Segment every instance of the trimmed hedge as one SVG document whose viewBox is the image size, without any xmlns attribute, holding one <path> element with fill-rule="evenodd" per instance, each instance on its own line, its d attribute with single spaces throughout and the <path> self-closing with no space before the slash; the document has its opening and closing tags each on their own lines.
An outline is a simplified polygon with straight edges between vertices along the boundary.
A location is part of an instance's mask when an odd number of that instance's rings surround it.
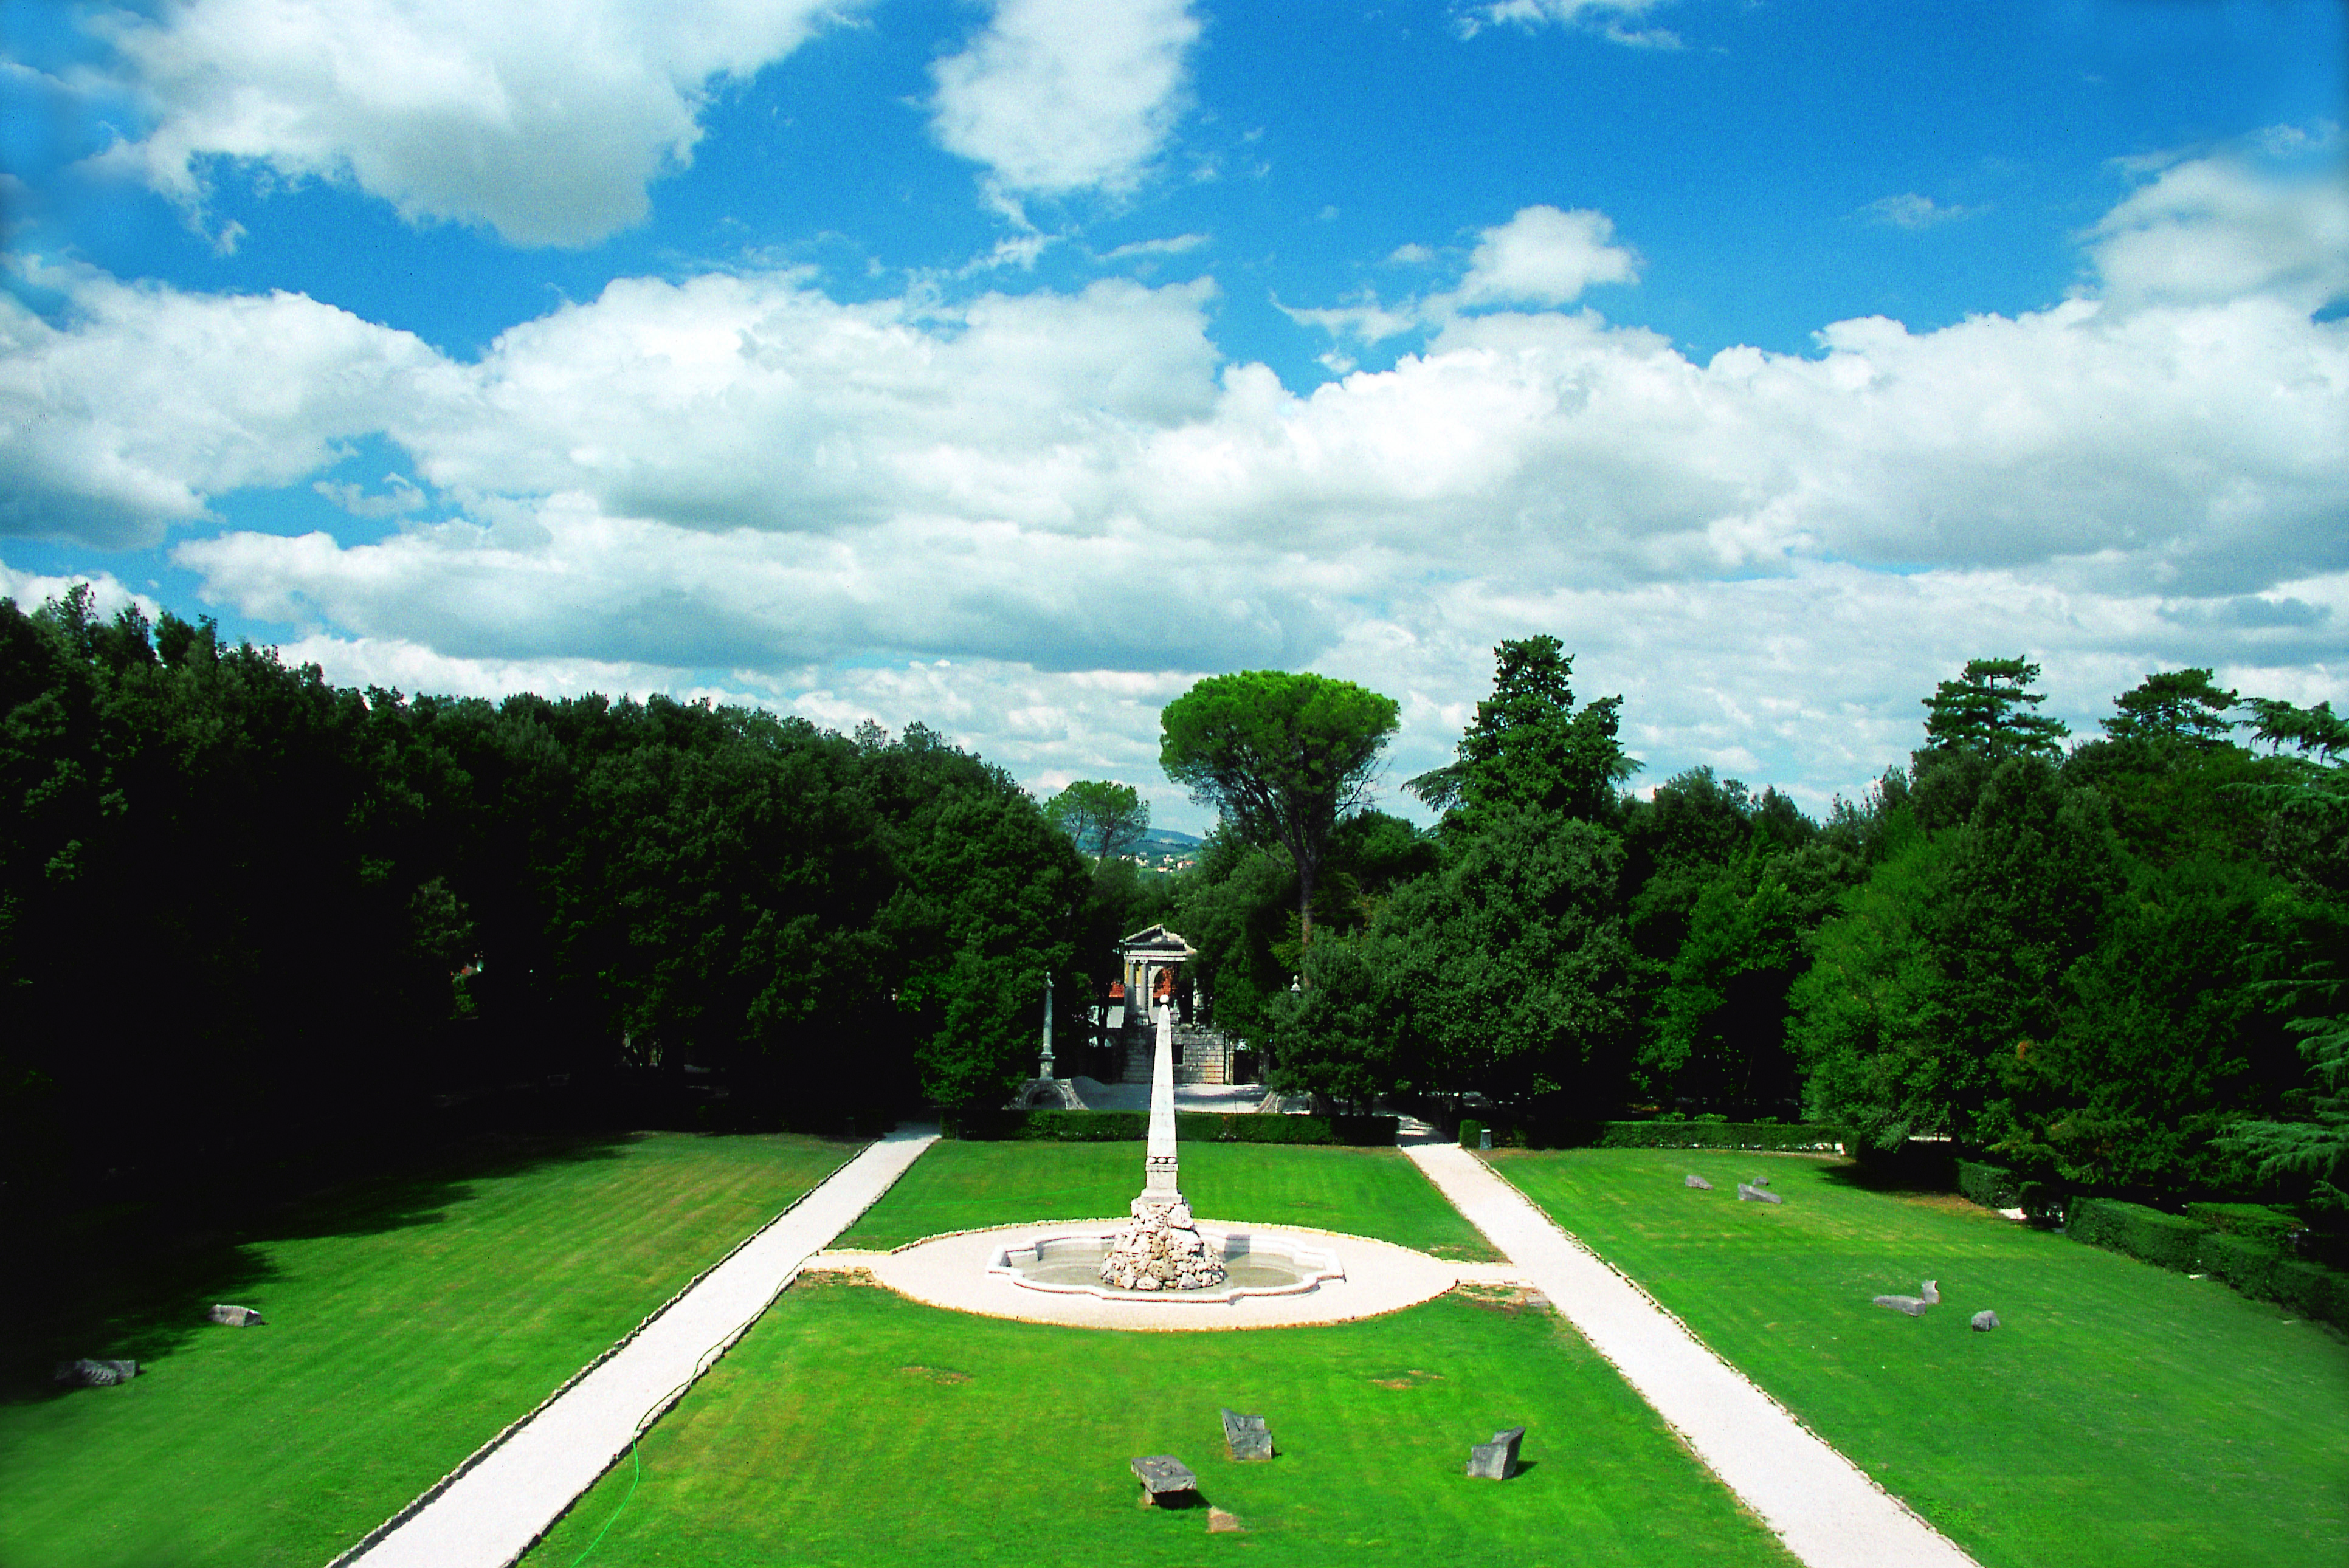
<svg viewBox="0 0 2349 1568">
<path fill-rule="evenodd" d="M 1486 1124 L 1480 1119 L 1462 1119 L 1458 1126 L 1458 1142 L 1461 1147 L 1474 1149 L 1480 1147 Z M 1497 1136 L 1495 1140 L 1496 1144 L 1500 1141 Z"/>
<path fill-rule="evenodd" d="M 2199 1240 L 2209 1233 L 2197 1222 L 2137 1204 L 2107 1199 L 2082 1198 L 2073 1202 L 2067 1218 L 2067 1233 L 2076 1240 L 2115 1250 L 2178 1272 L 2190 1272 L 2194 1267 Z"/>
<path fill-rule="evenodd" d="M 2222 1280 L 2245 1296 L 2261 1300 L 2274 1299 L 2273 1274 L 2283 1255 L 2278 1249 L 2257 1240 L 2214 1231 L 2204 1233 L 2199 1243 L 2196 1259 L 2198 1270 Z"/>
<path fill-rule="evenodd" d="M 1848 1137 L 1843 1129 L 1823 1125 L 1701 1121 L 1477 1122 L 1463 1119 L 1460 1141 L 1473 1148 L 1479 1131 L 1489 1124 L 1495 1147 L 1544 1149 L 1587 1148 L 1715 1149 L 1768 1151 L 1837 1151 Z"/>
<path fill-rule="evenodd" d="M 2019 1191 L 2013 1172 L 2005 1168 L 1989 1163 L 1960 1160 L 1956 1161 L 1957 1185 L 1961 1194 L 1981 1207 L 1996 1210 L 2019 1206 Z"/>
<path fill-rule="evenodd" d="M 1399 1121 L 1392 1116 L 1304 1116 L 1177 1112 L 1176 1131 L 1180 1140 L 1363 1146 L 1392 1145 Z M 968 1109 L 941 1114 L 943 1134 L 961 1140 L 1143 1141 L 1148 1136 L 1148 1113 L 1141 1111 L 1012 1110 Z"/>
<path fill-rule="evenodd" d="M 2276 1302 L 2302 1317 L 2349 1328 L 2349 1274 L 2290 1255 L 2257 1236 L 2206 1228 L 2198 1211 L 2255 1211 L 2265 1206 L 2250 1204 L 2196 1204 L 2183 1216 L 2113 1200 L 2079 1198 L 2071 1204 L 2066 1233 L 2075 1239 L 2106 1247 L 2180 1272 L 2200 1272 L 2219 1278 L 2249 1298 Z M 2226 1215 L 2257 1222 L 2257 1216 Z"/>
<path fill-rule="evenodd" d="M 2279 1247 L 2284 1246 L 2292 1233 L 2302 1228 L 2299 1217 L 2268 1205 L 2250 1202 L 2196 1202 L 2186 1205 L 2186 1215 L 2215 1231 Z"/>
</svg>

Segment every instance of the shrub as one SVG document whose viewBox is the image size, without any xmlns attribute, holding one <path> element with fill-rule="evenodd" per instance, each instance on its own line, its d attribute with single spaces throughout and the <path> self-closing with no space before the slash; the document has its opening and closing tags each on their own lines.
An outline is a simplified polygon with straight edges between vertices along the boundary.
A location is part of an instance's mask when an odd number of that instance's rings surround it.
<svg viewBox="0 0 2349 1568">
<path fill-rule="evenodd" d="M 1604 1148 L 1657 1148 L 1749 1150 L 1770 1151 L 1834 1151 L 1845 1143 L 1846 1134 L 1841 1128 L 1814 1124 L 1739 1123 L 1695 1119 L 1683 1123 L 1611 1121 L 1595 1125 L 1588 1142 Z"/>
<path fill-rule="evenodd" d="M 2275 1264 L 2270 1277 L 2270 1292 L 2276 1302 L 2302 1317 L 2327 1322 L 2349 1329 L 2349 1274 L 2302 1259 L 2282 1257 Z"/>
<path fill-rule="evenodd" d="M 2181 1273 L 2193 1269 L 2199 1240 L 2206 1233 L 2204 1227 L 2191 1220 L 2137 1204 L 2106 1199 L 2080 1198 L 2071 1203 L 2066 1233 L 2076 1240 L 2115 1250 Z"/>
<path fill-rule="evenodd" d="M 2227 1283 L 2245 1296 L 2264 1301 L 2274 1297 L 2273 1274 L 2283 1256 L 2277 1249 L 2260 1241 L 2213 1230 L 2203 1234 L 2199 1243 L 2196 1261 L 2199 1269 Z"/>
<path fill-rule="evenodd" d="M 2217 1231 L 2280 1247 L 2285 1245 L 2290 1235 L 2302 1226 L 2297 1216 L 2268 1205 L 2245 1202 L 2199 1202 L 2187 1204 L 2186 1216 Z"/>
<path fill-rule="evenodd" d="M 2062 1223 L 2064 1216 L 2066 1194 L 2064 1189 L 2053 1182 L 2025 1180 L 2016 1183 L 2015 1204 L 2023 1209 L 2030 1221 L 2044 1224 Z"/>
<path fill-rule="evenodd" d="M 1485 1130 L 1485 1122 L 1472 1119 L 1462 1119 L 1458 1125 L 1458 1141 L 1461 1147 L 1474 1149 L 1480 1146 L 1482 1134 Z"/>
<path fill-rule="evenodd" d="M 1961 1160 L 1956 1162 L 1957 1187 L 1961 1194 L 1979 1206 L 1989 1209 L 2002 1209 L 2018 1206 L 2019 1193 L 2013 1173 L 2005 1168 L 1987 1163 Z"/>
</svg>

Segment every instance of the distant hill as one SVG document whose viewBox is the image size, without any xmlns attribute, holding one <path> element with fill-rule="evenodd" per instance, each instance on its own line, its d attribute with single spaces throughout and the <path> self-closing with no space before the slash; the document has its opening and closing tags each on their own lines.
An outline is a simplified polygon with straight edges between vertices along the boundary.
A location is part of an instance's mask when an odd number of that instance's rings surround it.
<svg viewBox="0 0 2349 1568">
<path fill-rule="evenodd" d="M 1164 829 L 1154 829 L 1144 834 L 1130 856 L 1145 869 L 1164 872 L 1177 871 L 1195 860 L 1201 840 L 1198 836 Z"/>
</svg>

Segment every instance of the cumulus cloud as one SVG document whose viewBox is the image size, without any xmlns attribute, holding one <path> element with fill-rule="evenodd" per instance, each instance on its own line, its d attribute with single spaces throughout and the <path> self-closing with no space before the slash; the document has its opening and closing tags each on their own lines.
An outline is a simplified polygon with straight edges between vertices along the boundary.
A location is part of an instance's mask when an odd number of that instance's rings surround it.
<svg viewBox="0 0 2349 1568">
<path fill-rule="evenodd" d="M 1078 0 L 998 0 L 991 19 L 967 48 L 934 65 L 933 129 L 946 150 L 985 166 L 1001 192 L 1061 197 L 1092 190 L 1132 190 L 1161 150 L 1187 104 L 1188 53 L 1202 30 L 1186 0 L 1142 0 L 1110 7 Z"/>
<path fill-rule="evenodd" d="M 208 295 L 125 285 L 90 271 L 28 268 L 29 282 L 68 291 L 72 305 L 65 325 L 54 325 L 0 291 L 0 534 L 65 536 L 115 549 L 157 542 L 170 524 L 205 518 L 209 494 L 296 482 L 336 460 L 338 436 L 398 427 L 409 411 L 461 391 L 462 376 L 419 340 L 297 294 Z"/>
<path fill-rule="evenodd" d="M 633 0 L 538 0 L 524 5 L 474 5 L 460 0 L 183 0 L 147 15 L 112 11 L 105 24 L 150 123 L 111 156 L 191 209 L 200 209 L 217 165 L 252 164 L 285 180 L 348 179 L 413 222 L 444 220 L 489 225 L 515 244 L 586 245 L 640 221 L 648 211 L 647 186 L 666 170 L 688 163 L 701 131 L 698 118 L 713 78 L 746 78 L 792 51 L 826 20 L 860 8 L 864 0 L 730 0 L 683 8 Z"/>
<path fill-rule="evenodd" d="M 1482 231 L 1456 298 L 1463 304 L 1524 304 L 1553 307 L 1571 302 L 1593 284 L 1636 282 L 1640 262 L 1635 253 L 1613 242 L 1613 223 L 1604 213 L 1589 210 L 1562 211 L 1544 204 L 1522 208 L 1508 222 Z"/>
<path fill-rule="evenodd" d="M 1807 356 L 1734 348 L 1698 362 L 1660 335 L 1565 308 L 1596 270 L 1634 265 L 1599 217 L 1540 209 L 1486 232 L 1466 266 L 1488 308 L 1424 314 L 1419 350 L 1299 394 L 1261 365 L 1226 363 L 1210 340 L 1211 282 L 837 303 L 796 272 L 627 280 L 510 331 L 471 364 L 295 295 L 230 300 L 67 276 L 74 310 L 57 325 L 2 305 L 0 517 L 94 542 L 154 539 L 234 488 L 320 481 L 356 439 L 380 432 L 432 502 L 371 543 L 239 531 L 188 539 L 174 552 L 212 602 L 337 643 L 336 658 L 463 660 L 475 690 L 530 672 L 730 686 L 820 717 L 957 716 L 958 731 L 1045 770 L 1145 747 L 1147 725 L 1112 703 L 1084 751 L 1050 717 L 1091 679 L 1151 692 L 1208 669 L 1315 665 L 1410 698 L 1399 768 L 1440 760 L 1501 636 L 1551 629 L 1585 652 L 1582 690 L 1633 696 L 1634 749 L 1821 788 L 1853 784 L 1914 742 L 1915 699 L 1971 655 L 2023 648 L 2095 703 L 2163 664 L 2215 664 L 2250 690 L 2334 680 L 2349 599 L 2349 323 L 2313 320 L 2298 272 L 2251 272 L 2244 294 L 2196 301 L 2116 290 L 1920 333 L 1881 317 L 1831 324 Z M 2205 240 L 2223 255 L 2230 211 L 2269 223 L 2270 204 L 2202 204 Z M 1516 240 L 1555 231 L 1581 245 L 1579 263 Z M 404 507 L 399 486 L 346 498 Z"/>
<path fill-rule="evenodd" d="M 1912 192 L 1881 198 L 1860 210 L 1873 222 L 1913 231 L 1930 228 L 1980 215 L 1988 210 L 1984 205 L 1938 204 L 1929 198 Z"/>
<path fill-rule="evenodd" d="M 88 583 L 94 607 L 109 618 L 127 606 L 135 606 L 151 621 L 160 616 L 162 606 L 151 596 L 135 592 L 107 572 L 80 574 L 46 574 L 10 568 L 5 562 L 0 562 L 0 598 L 12 600 L 28 614 L 51 600 L 60 600 L 76 584 Z"/>
<path fill-rule="evenodd" d="M 2085 235 L 2105 293 L 2117 304 L 2207 303 L 2258 294 L 2288 298 L 2311 310 L 2349 293 L 2349 191 L 2335 168 L 2312 178 L 2279 180 L 2238 159 L 2224 157 L 2189 160 L 2163 170 L 2103 217 Z"/>
</svg>

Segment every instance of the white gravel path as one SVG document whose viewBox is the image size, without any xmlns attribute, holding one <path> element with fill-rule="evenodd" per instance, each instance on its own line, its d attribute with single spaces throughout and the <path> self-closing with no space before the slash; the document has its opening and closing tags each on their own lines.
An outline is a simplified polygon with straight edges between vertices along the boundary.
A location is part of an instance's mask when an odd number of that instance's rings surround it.
<svg viewBox="0 0 2349 1568">
<path fill-rule="evenodd" d="M 396 1519 L 384 1532 L 336 1561 L 377 1568 L 503 1568 L 519 1559 L 588 1486 L 626 1452 L 640 1429 L 674 1401 L 760 1315 L 806 1263 L 875 1202 L 937 1137 L 935 1129 L 900 1130 L 869 1147 L 756 1234 L 555 1398 Z"/>
<path fill-rule="evenodd" d="M 1421 1141 L 1403 1146 L 1410 1158 L 1667 1421 L 1703 1462 L 1810 1568 L 1976 1568 L 1971 1560 L 1692 1336 L 1684 1326 L 1566 1233 L 1475 1155 L 1454 1145 Z"/>
</svg>

